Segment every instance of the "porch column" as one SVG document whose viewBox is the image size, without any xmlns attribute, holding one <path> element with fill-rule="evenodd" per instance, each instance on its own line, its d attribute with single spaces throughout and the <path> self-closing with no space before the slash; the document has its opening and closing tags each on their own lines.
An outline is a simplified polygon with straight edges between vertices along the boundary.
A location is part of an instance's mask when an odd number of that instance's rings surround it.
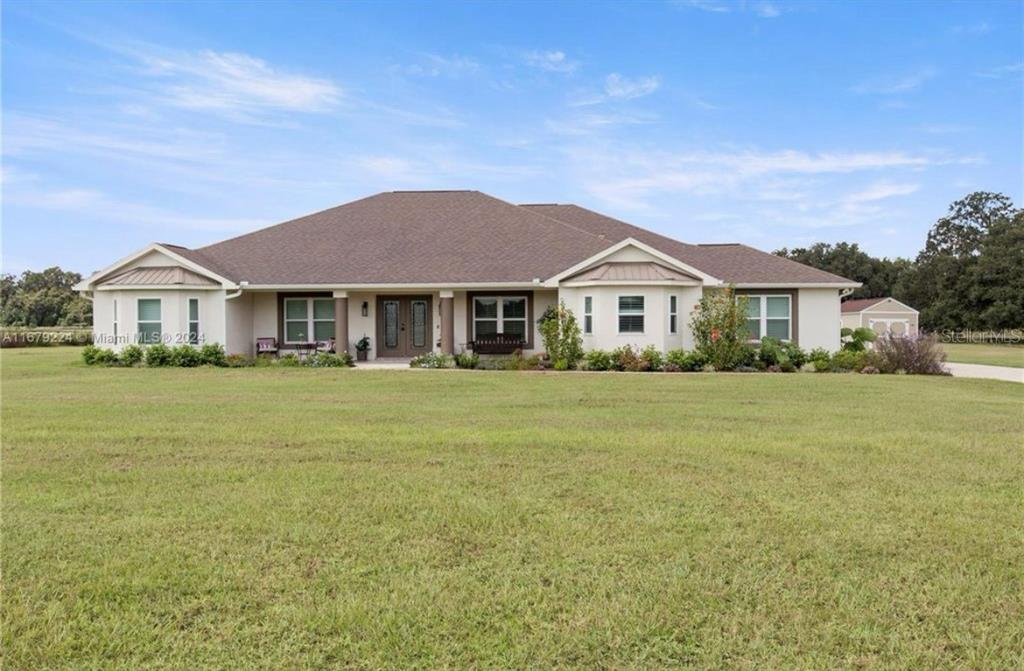
<svg viewBox="0 0 1024 671">
<path fill-rule="evenodd" d="M 441 342 L 441 352 L 445 354 L 454 354 L 454 295 L 453 291 L 440 291 Z"/>
<path fill-rule="evenodd" d="M 334 291 L 333 294 L 335 302 L 335 331 L 334 335 L 336 343 L 335 345 L 337 353 L 348 352 L 349 348 L 349 331 L 348 295 L 347 291 Z"/>
</svg>

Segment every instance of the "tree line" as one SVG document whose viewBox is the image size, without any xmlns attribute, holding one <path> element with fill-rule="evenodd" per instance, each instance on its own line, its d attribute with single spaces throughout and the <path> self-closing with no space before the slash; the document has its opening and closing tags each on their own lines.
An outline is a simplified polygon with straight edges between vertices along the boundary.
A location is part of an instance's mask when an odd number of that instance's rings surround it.
<svg viewBox="0 0 1024 671">
<path fill-rule="evenodd" d="M 1015 207 L 1010 198 L 1000 193 L 975 192 L 952 204 L 947 215 L 939 219 L 929 231 L 924 248 L 914 259 L 872 257 L 853 243 L 818 243 L 806 248 L 780 249 L 775 254 L 863 283 L 851 296 L 857 298 L 890 296 L 918 310 L 921 329 L 933 331 L 951 329 L 998 330 L 1024 328 L 1024 211 Z"/>
<path fill-rule="evenodd" d="M 0 275 L 0 325 L 20 327 L 87 326 L 92 322 L 92 304 L 71 288 L 82 279 L 80 274 L 64 270 L 55 266 L 39 272 L 25 271 L 19 277 L 9 273 Z"/>
</svg>

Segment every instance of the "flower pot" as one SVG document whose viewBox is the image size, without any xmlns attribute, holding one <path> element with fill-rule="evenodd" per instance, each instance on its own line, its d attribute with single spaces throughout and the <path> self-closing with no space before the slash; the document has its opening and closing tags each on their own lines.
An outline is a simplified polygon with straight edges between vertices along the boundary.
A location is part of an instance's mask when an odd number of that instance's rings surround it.
<svg viewBox="0 0 1024 671">
<path fill-rule="evenodd" d="M 367 361 L 368 353 L 366 350 L 357 350 L 357 361 Z"/>
</svg>

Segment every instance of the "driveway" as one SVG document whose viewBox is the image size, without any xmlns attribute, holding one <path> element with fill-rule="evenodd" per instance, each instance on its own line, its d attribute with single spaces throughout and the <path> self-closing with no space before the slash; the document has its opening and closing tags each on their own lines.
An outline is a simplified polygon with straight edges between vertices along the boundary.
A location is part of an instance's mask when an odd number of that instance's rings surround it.
<svg viewBox="0 0 1024 671">
<path fill-rule="evenodd" d="M 961 363 L 948 363 L 944 364 L 954 377 L 982 378 L 1024 383 L 1024 369 L 1011 367 Z"/>
</svg>

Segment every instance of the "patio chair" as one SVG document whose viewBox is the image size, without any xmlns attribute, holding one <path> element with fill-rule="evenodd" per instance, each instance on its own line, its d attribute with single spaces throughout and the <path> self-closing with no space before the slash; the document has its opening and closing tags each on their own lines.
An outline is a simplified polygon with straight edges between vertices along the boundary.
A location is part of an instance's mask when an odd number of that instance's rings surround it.
<svg viewBox="0 0 1024 671">
<path fill-rule="evenodd" d="M 257 338 L 256 343 L 256 355 L 272 355 L 276 356 L 278 353 L 278 348 L 276 338 L 270 337 L 263 338 Z"/>
<path fill-rule="evenodd" d="M 335 353 L 335 339 L 331 338 L 327 340 L 321 340 L 316 342 L 316 351 L 319 353 Z"/>
</svg>

